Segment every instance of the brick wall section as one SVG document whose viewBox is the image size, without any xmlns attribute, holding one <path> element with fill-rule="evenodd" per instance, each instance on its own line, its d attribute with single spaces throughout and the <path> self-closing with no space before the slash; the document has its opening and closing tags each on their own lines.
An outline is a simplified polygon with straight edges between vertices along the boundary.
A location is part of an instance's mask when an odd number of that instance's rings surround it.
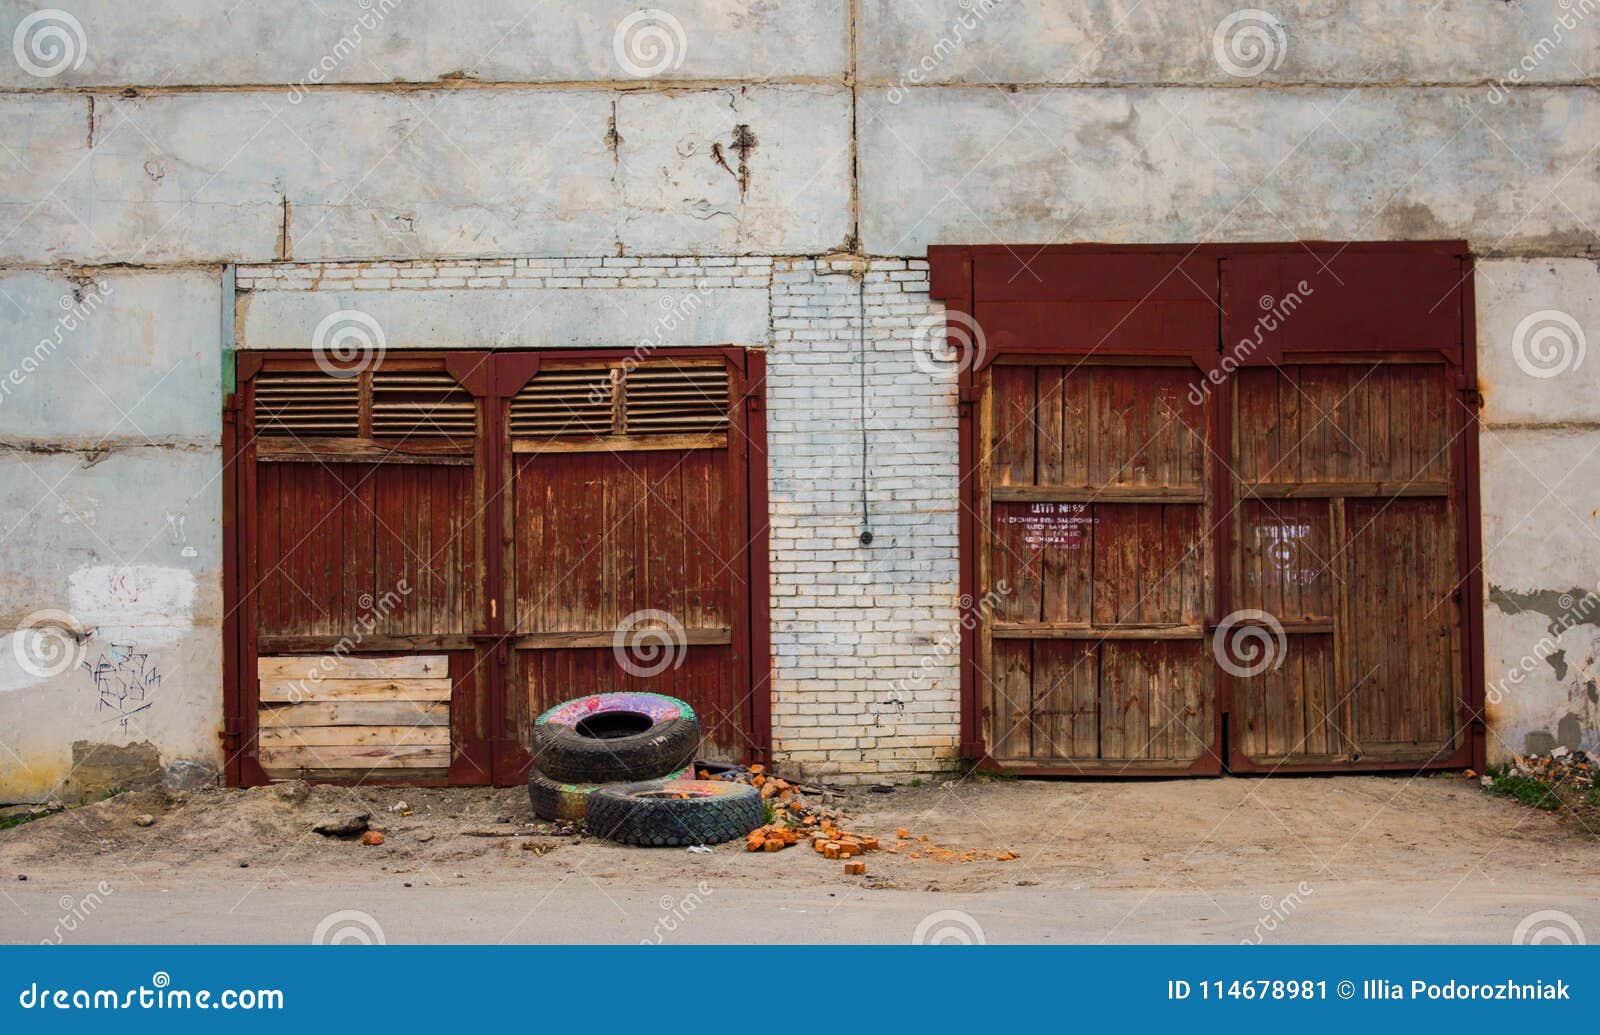
<svg viewBox="0 0 1600 1035">
<path fill-rule="evenodd" d="M 672 288 L 767 287 L 774 262 L 770 257 L 604 257 L 372 262 L 290 263 L 238 267 L 237 275 L 238 290 L 405 290 L 410 289 L 660 287 Z"/>
<path fill-rule="evenodd" d="M 868 515 L 874 542 L 862 547 L 862 391 L 857 260 L 749 257 L 641 258 L 594 257 L 456 262 L 288 263 L 238 268 L 239 290 L 369 290 L 600 287 L 770 287 L 771 341 L 742 343 L 768 346 L 773 733 L 776 761 L 787 772 L 843 783 L 904 779 L 949 768 L 958 754 L 958 495 L 955 371 L 919 360 L 919 346 L 942 320 L 942 309 L 928 297 L 928 265 L 921 260 L 873 259 L 864 277 Z"/>
<path fill-rule="evenodd" d="M 809 259 L 779 259 L 773 272 L 773 335 L 768 384 L 771 514 L 774 747 L 778 765 L 844 783 L 900 778 L 948 767 L 958 753 L 957 411 L 954 372 L 928 373 L 916 362 L 918 330 L 941 312 L 929 299 L 926 262 L 877 259 L 865 276 L 869 526 L 875 541 L 865 548 L 857 541 L 862 528 L 860 346 L 857 285 L 848 264 Z"/>
</svg>

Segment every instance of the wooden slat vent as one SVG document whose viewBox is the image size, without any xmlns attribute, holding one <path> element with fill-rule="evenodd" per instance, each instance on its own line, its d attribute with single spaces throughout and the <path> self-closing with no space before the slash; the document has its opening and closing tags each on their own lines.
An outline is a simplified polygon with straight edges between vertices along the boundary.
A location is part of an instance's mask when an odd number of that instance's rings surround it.
<svg viewBox="0 0 1600 1035">
<path fill-rule="evenodd" d="M 359 435 L 360 413 L 360 384 L 356 378 L 336 378 L 313 370 L 309 372 L 264 372 L 255 379 L 254 416 L 256 434 L 268 436 L 280 435 L 345 437 Z"/>
<path fill-rule="evenodd" d="M 724 430 L 728 423 L 729 397 L 729 376 L 726 366 L 644 366 L 629 372 L 625 385 L 626 430 L 630 434 L 709 432 Z"/>
<path fill-rule="evenodd" d="M 510 428 L 513 436 L 602 435 L 612 432 L 617 372 L 607 366 L 587 368 L 561 368 L 542 371 L 533 377 L 511 401 Z"/>
<path fill-rule="evenodd" d="M 376 438 L 402 438 L 436 436 L 471 438 L 476 432 L 477 405 L 474 397 L 446 373 L 437 373 L 378 369 L 372 376 L 372 435 Z"/>
<path fill-rule="evenodd" d="M 729 422 L 729 373 L 722 363 L 670 363 L 652 362 L 632 367 L 625 365 L 555 368 L 540 372 L 512 399 L 510 424 L 513 437 L 686 435 L 725 432 Z"/>
</svg>

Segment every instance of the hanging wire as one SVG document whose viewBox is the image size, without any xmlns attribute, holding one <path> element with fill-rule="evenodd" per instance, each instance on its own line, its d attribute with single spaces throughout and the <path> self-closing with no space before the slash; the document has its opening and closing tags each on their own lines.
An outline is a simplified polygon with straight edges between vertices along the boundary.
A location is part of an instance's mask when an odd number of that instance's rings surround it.
<svg viewBox="0 0 1600 1035">
<path fill-rule="evenodd" d="M 858 351 L 861 451 L 861 486 L 862 530 L 858 539 L 862 546 L 869 546 L 874 538 L 870 528 L 870 519 L 868 485 L 868 441 L 867 370 L 867 340 L 865 318 L 865 285 L 868 263 L 863 259 L 863 265 L 856 277 L 858 289 Z"/>
</svg>

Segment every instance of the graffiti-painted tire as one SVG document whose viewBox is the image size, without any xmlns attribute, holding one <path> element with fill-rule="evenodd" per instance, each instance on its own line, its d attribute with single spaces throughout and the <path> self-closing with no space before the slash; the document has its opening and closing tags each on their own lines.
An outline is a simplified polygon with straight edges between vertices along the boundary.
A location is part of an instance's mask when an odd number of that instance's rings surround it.
<svg viewBox="0 0 1600 1035">
<path fill-rule="evenodd" d="M 659 779 L 684 767 L 691 761 L 699 741 L 699 725 L 691 706 L 677 698 L 642 692 L 622 692 L 591 695 L 562 703 L 540 715 L 534 725 L 530 747 L 534 767 L 549 779 L 560 782 L 597 784 Z"/>
<path fill-rule="evenodd" d="M 564 783 L 548 779 L 536 770 L 530 775 L 528 787 L 533 813 L 539 818 L 549 821 L 581 822 L 585 819 L 587 801 L 591 793 L 602 785 L 590 783 Z M 681 778 L 688 770 L 680 770 L 665 778 L 670 779 Z"/>
<path fill-rule="evenodd" d="M 624 844 L 657 847 L 715 844 L 740 838 L 763 824 L 763 803 L 756 787 L 723 781 L 682 780 L 670 781 L 655 780 L 629 784 L 605 786 L 594 791 L 588 798 L 586 824 L 588 832 Z"/>
</svg>

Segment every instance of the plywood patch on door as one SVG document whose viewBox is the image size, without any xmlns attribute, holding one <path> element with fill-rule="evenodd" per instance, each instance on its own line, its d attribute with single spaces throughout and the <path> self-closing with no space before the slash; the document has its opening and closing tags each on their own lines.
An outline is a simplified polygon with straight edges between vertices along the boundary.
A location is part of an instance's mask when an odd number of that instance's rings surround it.
<svg viewBox="0 0 1600 1035">
<path fill-rule="evenodd" d="M 392 775 L 413 779 L 444 775 L 450 763 L 449 710 L 453 687 L 446 655 L 416 655 L 389 657 L 318 655 L 281 655 L 259 658 L 260 699 L 258 745 L 260 761 L 268 776 L 275 779 L 361 777 L 375 770 L 396 770 Z"/>
</svg>

